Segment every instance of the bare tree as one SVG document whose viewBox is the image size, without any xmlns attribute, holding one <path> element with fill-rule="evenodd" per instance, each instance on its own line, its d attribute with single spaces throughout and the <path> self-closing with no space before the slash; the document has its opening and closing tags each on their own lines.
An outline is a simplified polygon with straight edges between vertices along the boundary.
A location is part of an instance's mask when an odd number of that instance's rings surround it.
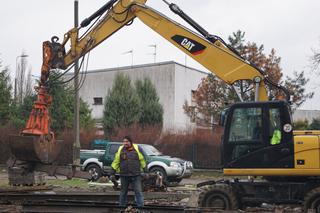
<svg viewBox="0 0 320 213">
<path fill-rule="evenodd" d="M 312 70 L 313 70 L 317 72 L 318 72 L 319 75 L 320 73 L 320 69 L 319 71 L 320 63 L 320 49 L 315 50 L 314 48 L 313 50 L 313 55 L 311 56 L 311 60 Z"/>
<path fill-rule="evenodd" d="M 24 97 L 25 97 L 32 94 L 32 86 L 31 71 L 31 67 L 29 67 L 28 75 L 26 75 L 28 67 L 27 54 L 24 52 L 23 51 L 21 55 L 17 57 L 16 73 L 15 82 L 15 89 L 16 101 L 20 104 L 24 103 L 23 102 Z"/>
<path fill-rule="evenodd" d="M 183 106 L 185 113 L 198 125 L 202 123 L 205 126 L 210 126 L 212 121 L 214 122 L 218 120 L 220 112 L 225 106 L 225 105 L 239 101 L 236 92 L 245 101 L 253 100 L 254 96 L 254 88 L 251 81 L 240 80 L 234 83 L 233 88 L 229 87 L 226 83 L 218 79 L 213 75 L 209 75 L 201 81 L 196 91 L 193 92 L 193 99 L 190 105 L 187 101 Z M 245 32 L 238 31 L 228 38 L 231 46 L 238 51 L 241 56 L 255 65 L 265 72 L 272 81 L 277 84 L 281 83 L 283 79 L 283 74 L 280 64 L 281 58 L 276 55 L 276 52 L 273 48 L 270 53 L 266 54 L 263 45 L 259 45 L 253 42 L 245 42 L 244 36 Z M 294 109 L 300 106 L 308 99 L 312 98 L 314 94 L 313 92 L 307 93 L 305 88 L 309 80 L 303 72 L 295 72 L 293 77 L 287 77 L 284 80 L 284 85 L 293 97 L 292 101 Z M 279 99 L 286 96 L 275 88 L 267 86 L 268 93 L 270 100 Z M 319 69 L 320 61 L 320 50 L 314 56 L 314 61 Z"/>
</svg>

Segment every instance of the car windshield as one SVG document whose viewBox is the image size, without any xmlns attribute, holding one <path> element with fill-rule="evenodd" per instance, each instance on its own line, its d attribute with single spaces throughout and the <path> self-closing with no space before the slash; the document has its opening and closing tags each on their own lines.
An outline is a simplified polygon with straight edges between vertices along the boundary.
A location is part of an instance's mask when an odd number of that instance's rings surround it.
<svg viewBox="0 0 320 213">
<path fill-rule="evenodd" d="M 146 155 L 151 156 L 158 156 L 163 154 L 154 147 L 150 145 L 142 145 L 144 151 Z"/>
</svg>

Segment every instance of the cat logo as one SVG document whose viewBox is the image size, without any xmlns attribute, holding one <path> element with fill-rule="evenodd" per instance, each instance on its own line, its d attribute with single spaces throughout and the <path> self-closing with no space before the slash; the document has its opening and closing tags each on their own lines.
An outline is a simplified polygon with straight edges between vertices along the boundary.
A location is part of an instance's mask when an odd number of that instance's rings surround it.
<svg viewBox="0 0 320 213">
<path fill-rule="evenodd" d="M 196 45 L 190 41 L 186 38 L 184 38 L 181 43 L 181 45 L 190 51 L 192 50 L 192 48 Z"/>
<path fill-rule="evenodd" d="M 196 55 L 200 54 L 205 50 L 206 46 L 203 45 L 198 42 L 184 36 L 178 35 L 176 35 L 172 37 L 172 41 L 173 39 L 174 41 L 185 49 L 189 51 L 191 54 Z"/>
</svg>

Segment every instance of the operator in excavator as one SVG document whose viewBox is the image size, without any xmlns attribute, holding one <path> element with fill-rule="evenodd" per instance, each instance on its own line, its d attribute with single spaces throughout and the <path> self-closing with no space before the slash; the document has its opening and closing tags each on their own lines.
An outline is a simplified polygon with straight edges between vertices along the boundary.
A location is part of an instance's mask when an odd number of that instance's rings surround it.
<svg viewBox="0 0 320 213">
<path fill-rule="evenodd" d="M 281 139 L 281 124 L 279 112 L 277 109 L 271 109 L 270 112 L 270 132 L 273 133 L 269 135 L 272 135 L 270 142 L 271 145 L 276 145 L 280 143 Z"/>
<path fill-rule="evenodd" d="M 256 139 L 256 140 L 260 139 L 262 135 L 262 131 L 260 121 L 257 121 L 255 126 L 253 130 L 253 138 L 251 139 Z"/>
</svg>

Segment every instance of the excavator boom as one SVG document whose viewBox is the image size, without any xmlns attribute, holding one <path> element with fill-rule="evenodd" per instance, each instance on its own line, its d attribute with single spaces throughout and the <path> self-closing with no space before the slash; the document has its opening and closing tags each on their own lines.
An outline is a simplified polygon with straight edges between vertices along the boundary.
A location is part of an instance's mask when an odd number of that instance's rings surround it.
<svg viewBox="0 0 320 213">
<path fill-rule="evenodd" d="M 252 80 L 256 85 L 256 92 L 257 90 L 256 100 L 264 101 L 268 100 L 267 92 L 264 80 L 265 78 L 264 73 L 243 59 L 221 39 L 218 37 L 211 35 L 182 11 L 176 4 L 168 4 L 171 10 L 180 16 L 203 35 L 196 33 L 157 11 L 149 7 L 145 4 L 146 0 L 128 0 L 116 1 L 112 0 L 90 17 L 84 21 L 82 25 L 85 26 L 94 18 L 99 14 L 101 16 L 102 11 L 106 11 L 106 13 L 97 24 L 93 26 L 91 30 L 79 39 L 78 38 L 79 29 L 74 28 L 65 34 L 62 44 L 63 48 L 69 39 L 72 45 L 65 55 L 61 49 L 61 54 L 50 54 L 53 56 L 59 56 L 60 60 L 51 58 L 50 61 L 63 62 L 63 64 L 59 64 L 51 63 L 52 68 L 60 68 L 65 69 L 74 63 L 75 60 L 83 56 L 106 39 L 131 22 L 137 17 L 145 24 L 185 53 L 197 61 L 218 77 L 230 85 L 239 80 Z"/>
<path fill-rule="evenodd" d="M 203 28 L 186 14 L 176 5 L 164 1 L 174 13 L 178 15 L 193 27 L 197 32 L 193 31 L 178 23 L 145 4 L 147 0 L 111 0 L 89 17 L 82 22 L 80 28 L 73 28 L 66 33 L 61 43 L 58 42 L 58 37 L 54 36 L 51 40 L 43 42 L 43 61 L 39 86 L 37 87 L 38 97 L 34 104 L 33 108 L 25 128 L 21 134 L 25 136 L 35 136 L 49 144 L 54 143 L 55 138 L 50 126 L 49 106 L 51 105 L 52 99 L 48 91 L 48 84 L 50 70 L 55 68 L 64 69 L 68 69 L 73 65 L 75 61 L 82 57 L 112 35 L 122 28 L 132 23 L 135 18 L 139 18 L 143 23 L 156 32 L 186 54 L 201 64 L 214 74 L 229 85 L 233 85 L 236 81 L 243 80 L 248 80 L 254 83 L 256 94 L 255 101 L 267 101 L 268 97 L 265 83 L 268 82 L 267 76 L 259 69 L 242 58 L 233 48 L 229 46 L 219 37 L 210 34 Z M 79 36 L 79 30 L 91 24 L 89 28 L 83 35 Z M 70 49 L 66 48 L 66 43 L 70 44 Z M 49 153 L 51 149 L 47 149 Z"/>
</svg>

